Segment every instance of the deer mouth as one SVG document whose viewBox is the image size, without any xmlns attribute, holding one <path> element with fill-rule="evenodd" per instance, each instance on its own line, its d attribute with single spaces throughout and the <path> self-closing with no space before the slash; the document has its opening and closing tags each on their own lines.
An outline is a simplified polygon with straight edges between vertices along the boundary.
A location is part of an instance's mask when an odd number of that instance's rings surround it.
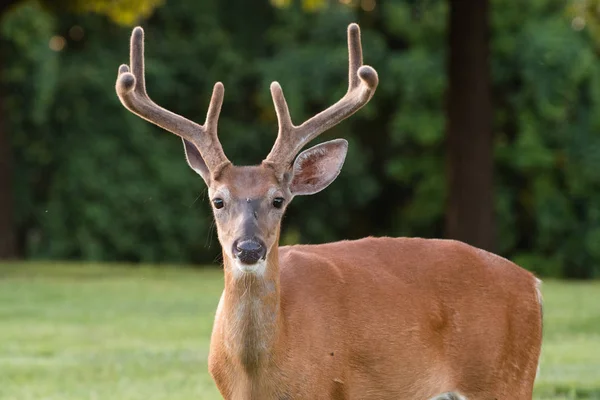
<svg viewBox="0 0 600 400">
<path fill-rule="evenodd" d="M 237 273 L 237 277 L 250 275 L 257 276 L 262 276 L 266 269 L 266 260 L 260 260 L 256 263 L 250 265 L 242 263 L 236 259 L 234 262 L 234 268 Z"/>
</svg>

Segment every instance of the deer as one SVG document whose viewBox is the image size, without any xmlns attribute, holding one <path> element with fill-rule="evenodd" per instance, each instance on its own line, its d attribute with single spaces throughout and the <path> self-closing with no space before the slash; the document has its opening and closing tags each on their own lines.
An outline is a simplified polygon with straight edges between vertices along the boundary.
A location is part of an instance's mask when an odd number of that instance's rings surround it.
<svg viewBox="0 0 600 400">
<path fill-rule="evenodd" d="M 373 97 L 380 78 L 374 68 L 364 65 L 359 26 L 353 23 L 347 28 L 349 63 L 348 91 L 338 102 L 298 125 L 294 125 L 279 82 L 273 82 L 270 88 L 278 124 L 278 134 L 270 153 L 259 165 L 236 166 L 227 158 L 216 133 L 224 95 L 224 85 L 215 83 L 203 126 L 156 105 L 147 94 L 144 71 L 144 31 L 140 26 L 132 29 L 129 65 L 120 65 L 115 89 L 123 106 L 136 115 L 182 138 L 186 162 L 205 181 L 223 255 L 224 287 L 215 315 L 208 360 L 208 369 L 223 399 L 281 400 L 304 399 L 411 399 L 460 400 L 531 399 L 541 350 L 542 332 L 542 301 L 539 281 L 533 274 L 502 257 L 458 241 L 443 239 L 371 237 L 322 244 L 279 246 L 282 216 L 295 196 L 316 194 L 331 184 L 341 172 L 349 144 L 344 138 L 323 142 L 301 152 L 306 144 L 359 110 Z"/>
</svg>

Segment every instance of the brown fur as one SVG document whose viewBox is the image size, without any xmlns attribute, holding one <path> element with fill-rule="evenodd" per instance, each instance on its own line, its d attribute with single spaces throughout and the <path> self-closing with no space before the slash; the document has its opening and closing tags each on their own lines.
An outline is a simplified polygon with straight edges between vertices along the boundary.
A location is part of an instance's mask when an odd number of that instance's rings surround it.
<svg viewBox="0 0 600 400">
<path fill-rule="evenodd" d="M 397 238 L 368 238 L 320 245 L 283 247 L 271 254 L 265 279 L 250 278 L 244 282 L 234 281 L 226 268 L 226 283 L 222 303 L 215 322 L 209 361 L 210 371 L 225 399 L 323 399 L 426 399 L 443 392 L 456 390 L 469 399 L 531 399 L 541 343 L 541 317 L 534 276 L 507 260 L 456 241 Z M 244 315 L 247 330 L 229 330 L 230 319 L 236 303 L 257 301 L 268 320 L 253 319 L 253 315 Z M 253 330 L 264 330 L 269 349 L 253 349 L 252 363 L 247 364 L 240 353 L 232 350 L 256 345 L 245 336 Z"/>
</svg>

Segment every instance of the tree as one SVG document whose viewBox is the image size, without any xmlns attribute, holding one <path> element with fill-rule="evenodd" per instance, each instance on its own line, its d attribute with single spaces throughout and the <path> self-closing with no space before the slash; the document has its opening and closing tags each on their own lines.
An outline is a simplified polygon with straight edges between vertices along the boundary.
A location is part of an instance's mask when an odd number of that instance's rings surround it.
<svg viewBox="0 0 600 400">
<path fill-rule="evenodd" d="M 16 245 L 15 234 L 13 224 L 13 204 L 14 200 L 12 188 L 12 177 L 10 143 L 8 134 L 4 128 L 3 102 L 2 101 L 3 97 L 0 92 L 0 259 L 12 258 L 16 256 Z M 16 1 L 11 2 L 3 2 L 0 6 L 0 19 L 4 14 Z M 0 66 L 2 65 L 0 59 Z"/>
<path fill-rule="evenodd" d="M 449 0 L 449 54 L 447 68 L 449 86 L 447 96 L 447 174 L 448 196 L 446 214 L 446 236 L 459 240 L 487 250 L 493 250 L 495 242 L 493 183 L 493 150 L 491 84 L 489 52 L 489 23 L 488 0 Z"/>
<path fill-rule="evenodd" d="M 446 139 L 448 73 L 449 0 L 397 0 L 377 4 L 371 11 L 336 1 L 312 13 L 298 0 L 280 8 L 237 0 L 230 2 L 185 0 L 161 8 L 143 23 L 146 33 L 147 77 L 151 97 L 159 104 L 198 122 L 204 119 L 210 90 L 215 81 L 224 81 L 226 93 L 219 134 L 230 160 L 239 165 L 259 163 L 273 143 L 277 120 L 268 88 L 272 79 L 282 83 L 295 122 L 300 121 L 335 102 L 343 93 L 347 59 L 344 27 L 351 22 L 360 22 L 366 61 L 380 71 L 381 83 L 372 101 L 353 118 L 328 131 L 322 139 L 347 138 L 351 147 L 342 173 L 330 189 L 318 195 L 321 200 L 305 206 L 299 197 L 287 215 L 282 241 L 316 243 L 371 235 L 444 237 L 447 191 L 445 159 L 449 145 Z M 7 15 L 0 27 L 3 54 L 4 122 L 9 131 L 13 154 L 14 223 L 20 255 L 39 259 L 213 264 L 219 252 L 211 228 L 212 217 L 202 185 L 183 162 L 180 141 L 126 111 L 114 93 L 115 67 L 127 60 L 129 27 L 118 28 L 104 16 L 42 11 L 36 3 L 26 3 Z M 600 160 L 600 62 L 592 29 L 593 15 L 567 13 L 562 0 L 534 0 L 523 4 L 489 1 L 494 114 L 494 204 L 497 234 L 494 251 L 543 276 L 591 277 L 600 275 L 600 176 L 597 171 Z M 472 73 L 464 84 L 474 83 Z"/>
<path fill-rule="evenodd" d="M 16 257 L 18 252 L 15 232 L 13 224 L 14 200 L 12 180 L 12 158 L 10 137 L 4 126 L 2 94 L 0 92 L 0 259 L 7 259 Z M 131 24 L 135 22 L 141 17 L 147 17 L 155 7 L 161 4 L 163 0 L 132 0 L 116 2 L 109 0 L 97 0 L 93 1 L 77 0 L 43 1 L 42 3 L 50 9 L 67 9 L 76 12 L 94 12 L 106 15 L 119 24 Z M 24 1 L 18 0 L 10 0 L 0 3 L 0 19 L 13 7 Z M 0 68 L 4 65 L 0 60 Z"/>
</svg>

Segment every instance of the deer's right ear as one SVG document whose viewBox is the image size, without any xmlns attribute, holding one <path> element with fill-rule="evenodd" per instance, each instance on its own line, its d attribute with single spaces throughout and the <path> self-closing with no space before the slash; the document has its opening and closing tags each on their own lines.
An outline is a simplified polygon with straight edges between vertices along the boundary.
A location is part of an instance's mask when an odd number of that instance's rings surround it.
<svg viewBox="0 0 600 400">
<path fill-rule="evenodd" d="M 182 139 L 184 145 L 184 149 L 188 165 L 197 173 L 201 176 L 207 185 L 209 185 L 210 179 L 210 173 L 206 164 L 199 151 L 195 145 L 185 139 Z"/>
<path fill-rule="evenodd" d="M 346 156 L 348 146 L 348 142 L 343 139 L 337 139 L 322 143 L 306 150 L 297 156 L 293 166 L 292 179 L 290 186 L 290 190 L 293 195 L 309 195 L 314 194 L 324 189 L 333 182 L 340 172 Z"/>
</svg>

